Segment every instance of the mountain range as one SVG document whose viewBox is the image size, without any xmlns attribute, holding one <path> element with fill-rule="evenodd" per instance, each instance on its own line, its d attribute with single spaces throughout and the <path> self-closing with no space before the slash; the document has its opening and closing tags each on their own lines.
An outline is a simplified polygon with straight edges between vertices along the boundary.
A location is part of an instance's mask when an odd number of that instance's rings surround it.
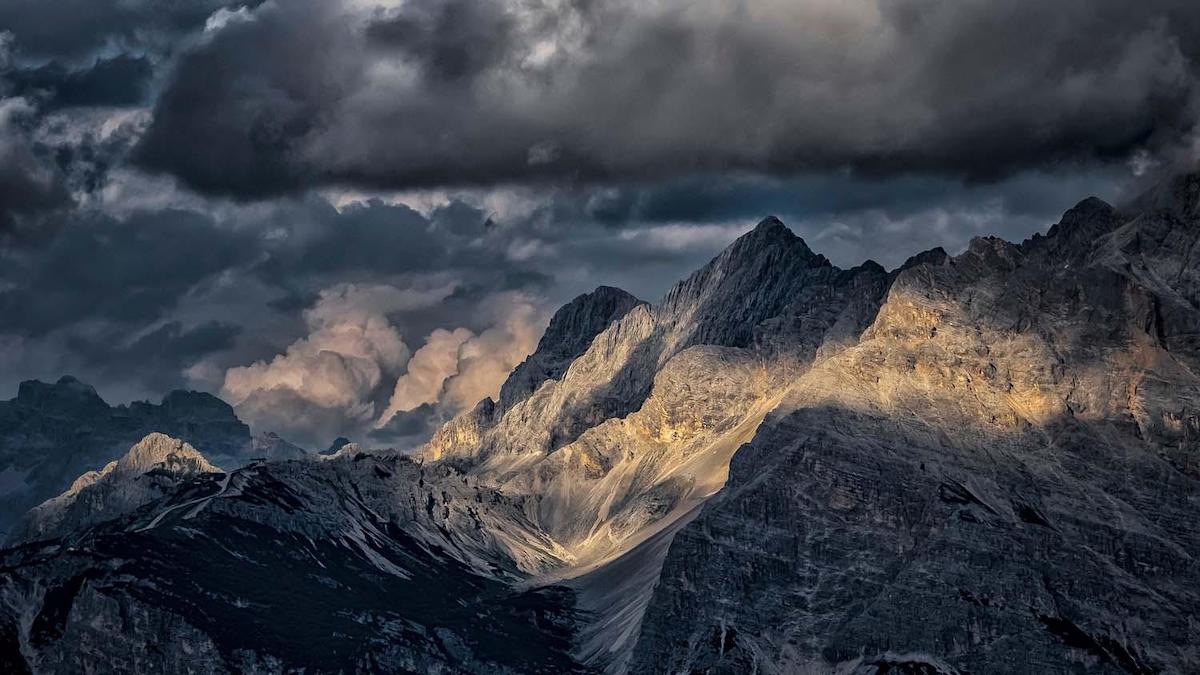
<svg viewBox="0 0 1200 675">
<path fill-rule="evenodd" d="M 301 457 L 306 452 L 271 433 L 253 435 L 248 426 L 237 418 L 231 406 L 210 394 L 180 390 L 168 393 L 159 404 L 142 402 L 110 407 L 91 386 L 68 375 L 53 383 L 27 381 L 20 384 L 16 398 L 0 402 L 0 533 L 9 530 L 24 512 L 65 490 L 77 479 L 118 459 L 135 443 L 154 431 L 169 435 L 203 448 L 206 458 L 219 465 L 235 468 L 256 457 L 280 459 Z"/>
<path fill-rule="evenodd" d="M 156 405 L 109 406 L 78 380 L 26 384 L 0 410 L 0 473 L 10 545 L 0 552 L 0 672 L 326 673 L 332 672 L 554 673 L 1179 673 L 1200 669 L 1200 175 L 1171 179 L 1119 209 L 1092 197 L 1072 208 L 1046 233 L 1018 243 L 978 237 L 959 255 L 927 250 L 890 271 L 873 262 L 842 270 L 770 217 L 652 304 L 610 286 L 579 297 L 557 312 L 533 354 L 511 374 L 499 393 L 448 423 L 414 454 L 340 441 L 325 455 L 312 455 L 276 437 L 254 437 L 225 404 L 205 394 L 175 392 Z"/>
</svg>

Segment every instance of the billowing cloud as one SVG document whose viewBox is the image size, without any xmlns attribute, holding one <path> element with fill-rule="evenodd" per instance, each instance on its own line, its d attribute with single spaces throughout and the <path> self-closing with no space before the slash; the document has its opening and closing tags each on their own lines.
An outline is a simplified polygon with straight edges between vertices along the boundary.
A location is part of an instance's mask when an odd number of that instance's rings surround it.
<svg viewBox="0 0 1200 675">
<path fill-rule="evenodd" d="M 387 408 L 380 416 L 379 425 L 386 424 L 397 412 L 409 412 L 423 405 L 435 403 L 441 398 L 444 384 L 447 379 L 457 374 L 459 369 L 460 351 L 463 344 L 475 335 L 469 330 L 464 328 L 449 330 L 438 328 L 427 337 L 424 345 L 417 350 L 409 362 L 406 373 L 398 379 Z"/>
<path fill-rule="evenodd" d="M 682 2 L 493 0 L 409 1 L 389 10 L 362 11 L 357 4 L 302 1 L 267 4 L 185 55 L 155 107 L 154 121 L 138 151 L 143 166 L 172 173 L 200 190 L 243 196 L 265 195 L 321 184 L 406 188 L 454 185 L 658 179 L 716 170 L 742 170 L 768 174 L 846 168 L 868 173 L 925 172 L 972 178 L 992 178 L 1068 162 L 1125 161 L 1138 152 L 1164 152 L 1182 142 L 1199 117 L 1196 48 L 1200 35 L 1191 0 L 1089 0 L 945 3 L 937 0 Z"/>
<path fill-rule="evenodd" d="M 504 381 L 513 368 L 532 352 L 549 318 L 543 308 L 521 293 L 508 293 L 490 300 L 484 308 L 496 323 L 478 335 L 464 342 L 459 351 L 459 362 L 456 374 L 445 381 L 443 399 L 456 413 L 469 408 L 484 398 L 496 398 Z"/>
<path fill-rule="evenodd" d="M 470 408 L 485 398 L 497 399 L 501 386 L 511 371 L 533 351 L 549 317 L 545 305 L 521 292 L 507 292 L 488 297 L 480 305 L 480 317 L 489 326 L 477 334 L 466 328 L 434 330 L 409 362 L 406 373 L 397 380 L 389 403 L 375 424 L 377 437 L 387 439 L 402 437 L 421 439 L 421 435 L 431 433 L 434 425 Z"/>
<path fill-rule="evenodd" d="M 288 346 L 284 352 L 269 360 L 229 369 L 220 392 L 255 424 L 268 414 L 272 421 L 289 420 L 284 429 L 307 441 L 313 440 L 312 434 L 325 429 L 310 429 L 311 421 L 304 421 L 305 411 L 279 405 L 280 399 L 338 413 L 336 419 L 343 424 L 363 423 L 374 418 L 381 385 L 395 381 L 412 354 L 388 314 L 424 308 L 440 301 L 453 291 L 452 285 L 428 289 L 402 289 L 381 285 L 367 286 L 343 285 L 322 291 L 315 305 L 303 313 L 311 333 Z M 264 398 L 273 402 L 272 406 L 261 405 Z"/>
<path fill-rule="evenodd" d="M 28 120 L 36 109 L 29 101 L 20 97 L 0 98 L 0 239 L 29 234 L 41 226 L 41 217 L 71 205 L 71 198 L 62 175 L 56 166 L 34 146 Z"/>
</svg>

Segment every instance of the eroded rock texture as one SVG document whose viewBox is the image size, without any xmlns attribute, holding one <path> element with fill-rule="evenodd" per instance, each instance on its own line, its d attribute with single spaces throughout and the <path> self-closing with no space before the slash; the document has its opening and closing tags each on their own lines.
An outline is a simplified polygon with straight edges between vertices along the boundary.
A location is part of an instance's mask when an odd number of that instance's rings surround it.
<svg viewBox="0 0 1200 675">
<path fill-rule="evenodd" d="M 729 484 L 674 541 L 646 615 L 633 659 L 633 672 L 927 672 L 948 673 L 1191 672 L 1200 667 L 1200 534 L 1194 411 L 1200 386 L 1196 373 L 1195 241 L 1200 233 L 1193 201 L 1124 216 L 1096 199 L 1072 209 L 1048 235 L 1016 245 L 993 239 L 976 240 L 960 257 L 915 265 L 899 274 L 877 316 L 859 343 L 800 376 L 757 434 L 733 459 Z M 1177 190 L 1194 201 L 1194 189 Z"/>
</svg>

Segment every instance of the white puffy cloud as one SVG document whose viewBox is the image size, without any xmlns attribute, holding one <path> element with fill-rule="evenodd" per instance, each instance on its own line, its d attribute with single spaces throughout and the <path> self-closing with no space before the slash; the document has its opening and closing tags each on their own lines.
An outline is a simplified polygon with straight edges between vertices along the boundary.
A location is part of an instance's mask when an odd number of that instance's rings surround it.
<svg viewBox="0 0 1200 675">
<path fill-rule="evenodd" d="M 389 318 L 389 314 L 426 307 L 441 301 L 454 290 L 453 284 L 427 289 L 399 289 L 391 286 L 342 284 L 322 291 L 316 304 L 303 314 L 310 333 L 294 342 L 270 361 L 260 361 L 248 366 L 231 368 L 226 373 L 221 393 L 255 424 L 265 422 L 268 414 L 271 422 L 300 428 L 300 436 L 311 440 L 318 430 L 305 428 L 304 414 L 294 409 L 270 410 L 262 403 L 267 400 L 290 407 L 316 408 L 337 413 L 324 418 L 347 423 L 362 423 L 374 418 L 380 386 L 389 383 L 401 373 L 411 354 L 398 329 Z"/>
<path fill-rule="evenodd" d="M 543 304 L 532 296 L 514 290 L 485 297 L 470 322 L 479 332 L 463 327 L 434 329 L 414 353 L 404 341 L 402 314 L 429 308 L 444 301 L 457 287 L 456 282 L 438 286 L 399 288 L 394 286 L 342 284 L 324 290 L 303 316 L 308 332 L 273 358 L 225 370 L 221 394 L 235 406 L 239 414 L 257 429 L 276 431 L 300 443 L 319 448 L 337 435 L 360 437 L 371 429 L 383 427 L 396 415 L 429 405 L 436 419 L 444 419 L 469 408 L 485 397 L 496 397 L 508 373 L 533 350 L 548 318 Z"/>
<path fill-rule="evenodd" d="M 461 348 L 465 342 L 475 337 L 473 332 L 465 328 L 457 328 L 452 331 L 438 328 L 431 333 L 422 347 L 416 351 L 408 364 L 408 371 L 397 380 L 389 405 L 380 418 L 381 424 L 386 423 L 395 413 L 411 411 L 422 405 L 437 402 L 441 396 L 445 381 L 458 373 Z"/>
<path fill-rule="evenodd" d="M 497 321 L 494 325 L 464 343 L 460 349 L 457 374 L 446 380 L 443 401 L 458 412 L 471 407 L 484 398 L 495 398 L 508 374 L 533 351 L 548 319 L 542 308 L 525 294 L 513 292 L 497 296 L 486 308 Z"/>
<path fill-rule="evenodd" d="M 435 404 L 446 417 L 470 408 L 483 399 L 498 397 L 500 388 L 512 369 L 533 351 L 547 321 L 547 313 L 541 304 L 526 294 L 518 292 L 506 292 L 492 296 L 482 303 L 483 320 L 491 325 L 477 334 L 465 328 L 434 330 L 410 361 L 406 374 L 398 379 L 390 403 L 378 420 L 377 427 L 388 425 L 396 414 L 411 411 L 425 404 Z"/>
</svg>

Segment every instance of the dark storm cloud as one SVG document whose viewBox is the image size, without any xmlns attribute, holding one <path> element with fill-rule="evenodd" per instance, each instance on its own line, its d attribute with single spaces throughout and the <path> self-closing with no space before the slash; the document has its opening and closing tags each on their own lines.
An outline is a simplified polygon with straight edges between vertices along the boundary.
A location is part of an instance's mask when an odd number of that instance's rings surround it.
<svg viewBox="0 0 1200 675">
<path fill-rule="evenodd" d="M 66 348 L 74 352 L 82 362 L 90 365 L 88 372 L 106 382 L 128 379 L 131 372 L 137 372 L 140 386 L 149 391 L 163 392 L 187 386 L 183 371 L 197 359 L 211 353 L 231 349 L 242 329 L 234 324 L 211 320 L 187 329 L 179 321 L 169 321 L 129 341 L 126 329 L 118 327 L 95 334 L 83 334 L 69 335 L 65 341 Z"/>
<path fill-rule="evenodd" d="M 0 245 L 10 244 L 13 240 L 40 236 L 48 218 L 70 206 L 72 201 L 64 176 L 46 152 L 32 139 L 31 128 L 34 108 L 22 99 L 0 99 Z"/>
<path fill-rule="evenodd" d="M 7 251 L 0 279 L 9 283 L 0 293 L 0 315 L 6 316 L 4 331 L 37 338 L 68 323 L 101 320 L 121 322 L 148 322 L 157 318 L 198 282 L 247 260 L 256 253 L 248 236 L 217 228 L 211 219 L 193 211 L 140 212 L 123 219 L 97 215 L 79 215 L 60 227 L 50 240 L 38 246 Z"/>
<path fill-rule="evenodd" d="M 56 61 L 35 68 L 13 69 L 6 77 L 10 84 L 10 94 L 45 100 L 44 107 L 49 109 L 80 106 L 130 106 L 143 103 L 147 95 L 149 82 L 153 74 L 153 67 L 149 58 L 138 56 L 121 55 L 113 58 L 99 59 L 89 66 L 72 70 Z"/>
<path fill-rule="evenodd" d="M 516 37 L 514 21 L 501 2 L 479 2 L 475 0 L 416 0 L 405 5 L 402 12 L 370 23 L 365 31 L 368 41 L 376 46 L 394 50 L 421 67 L 431 81 L 455 82 L 475 75 L 487 69 L 500 66 L 512 50 L 511 40 Z"/>
<path fill-rule="evenodd" d="M 1200 38 L 1191 0 L 1021 2 L 836 2 L 684 3 L 580 2 L 552 8 L 537 2 L 468 0 L 405 3 L 400 9 L 364 15 L 323 3 L 301 0 L 261 7 L 252 20 L 227 27 L 185 56 L 160 100 L 138 156 L 145 166 L 174 173 L 199 190 L 256 197 L 318 184 L 407 187 L 549 181 L 650 179 L 732 169 L 778 174 L 835 168 L 885 174 L 916 171 L 991 180 L 1029 168 L 1127 159 L 1135 150 L 1167 151 L 1191 131 L 1198 115 L 1195 51 Z"/>
<path fill-rule="evenodd" d="M 137 49 L 169 48 L 172 42 L 204 25 L 207 18 L 219 8 L 233 4 L 255 6 L 257 1 L 231 3 L 218 0 L 58 0 L 51 2 L 36 0 L 7 0 L 0 4 L 0 29 L 12 33 L 22 53 L 33 59 L 56 58 L 85 58 L 105 47 Z"/>
<path fill-rule="evenodd" d="M 155 105 L 155 119 L 136 152 L 136 160 L 147 168 L 172 170 L 199 191 L 278 195 L 304 184 L 318 182 L 328 170 L 305 161 L 304 138 L 331 123 L 332 102 L 350 96 L 361 81 L 361 62 L 347 26 L 323 3 L 304 2 L 265 6 L 255 22 L 231 22 L 177 65 L 173 80 Z M 206 139 L 200 144 L 178 135 L 186 129 Z M 243 190 L 229 190 L 229 185 L 243 185 Z"/>
</svg>

